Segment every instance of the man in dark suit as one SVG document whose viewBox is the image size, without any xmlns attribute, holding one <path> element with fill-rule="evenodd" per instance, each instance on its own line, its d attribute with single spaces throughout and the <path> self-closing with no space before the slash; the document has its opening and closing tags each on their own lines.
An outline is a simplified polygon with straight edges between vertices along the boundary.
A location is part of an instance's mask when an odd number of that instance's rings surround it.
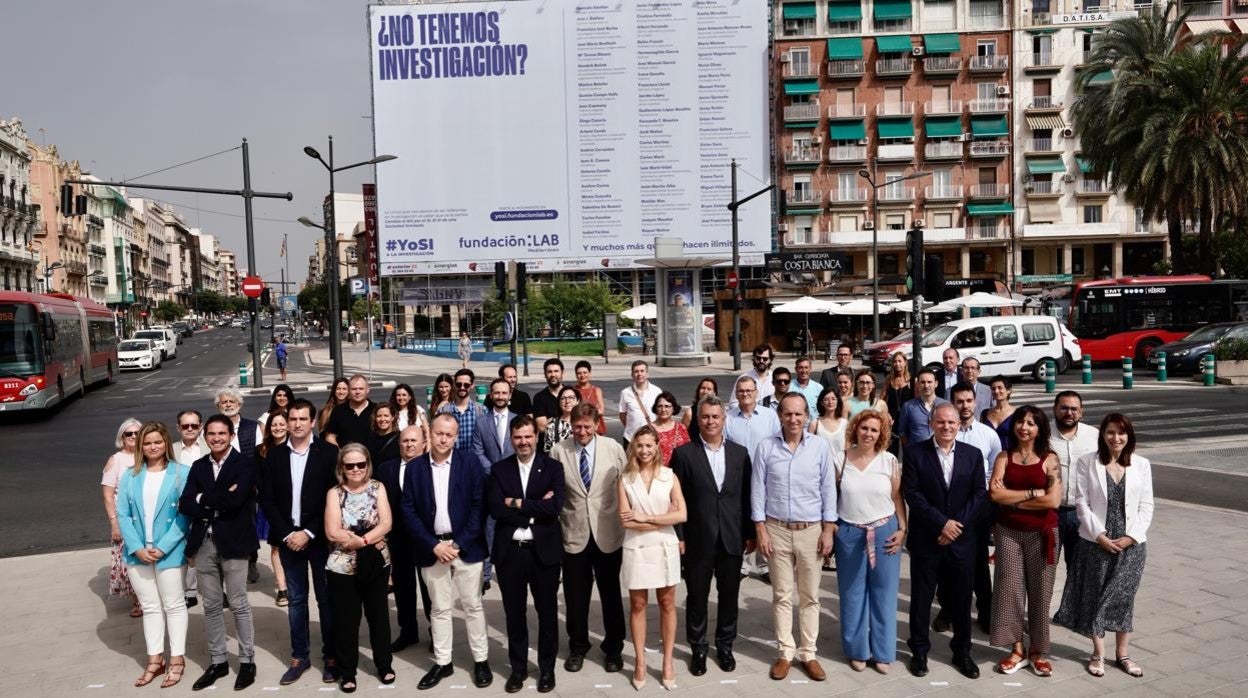
<svg viewBox="0 0 1248 698">
<path fill-rule="evenodd" d="M 193 463 L 179 502 L 179 510 L 192 520 L 186 547 L 187 558 L 199 558 L 195 570 L 204 610 L 204 626 L 211 664 L 192 687 L 201 691 L 229 673 L 223 602 L 228 594 L 239 642 L 239 671 L 234 690 L 242 690 L 254 683 L 256 672 L 254 657 L 254 625 L 246 589 L 249 558 L 259 547 L 253 518 L 256 500 L 256 467 L 232 447 L 234 424 L 226 415 L 216 414 L 208 419 L 204 429 L 209 453 Z"/>
<path fill-rule="evenodd" d="M 312 437 L 316 408 L 307 399 L 295 399 L 288 408 L 288 443 L 270 449 L 263 465 L 260 496 L 260 504 L 270 525 L 269 544 L 277 548 L 287 580 L 289 604 L 288 609 L 292 648 L 292 658 L 288 669 L 280 680 L 281 685 L 290 685 L 311 667 L 308 606 L 309 574 L 316 597 L 321 630 L 324 665 L 322 680 L 327 683 L 338 680 L 338 674 L 332 649 L 333 625 L 326 585 L 325 567 L 328 555 L 327 540 L 324 529 L 324 516 L 327 493 L 336 483 L 337 446 Z"/>
<path fill-rule="evenodd" d="M 392 529 L 388 539 L 391 555 L 393 585 L 399 632 L 391 647 L 393 653 L 419 643 L 418 623 L 416 613 L 416 592 L 419 587 L 427 622 L 431 613 L 431 600 L 423 582 L 418 580 L 416 563 L 412 549 L 411 534 L 401 516 L 403 493 L 406 486 L 405 477 L 409 465 L 426 450 L 424 432 L 421 426 L 409 426 L 399 434 L 399 459 L 388 461 L 376 467 L 376 479 L 384 484 L 392 513 Z"/>
<path fill-rule="evenodd" d="M 959 370 L 959 363 L 960 355 L 957 349 L 951 347 L 942 351 L 942 367 L 936 371 L 937 383 L 936 396 L 945 400 L 951 400 L 952 387 L 963 380 Z"/>
<path fill-rule="evenodd" d="M 520 415 L 508 408 L 512 397 L 511 386 L 505 378 L 497 378 L 491 384 L 487 402 L 488 408 L 478 417 L 472 439 L 472 453 L 479 459 L 483 479 L 488 478 L 492 464 L 514 453 L 510 438 L 509 427 L 512 419 Z M 484 533 L 488 552 L 493 543 L 496 521 L 491 517 L 486 520 Z M 483 585 L 488 590 L 492 579 L 492 562 L 487 554 L 483 567 Z"/>
<path fill-rule="evenodd" d="M 719 397 L 709 396 L 696 405 L 700 439 L 676 448 L 671 459 L 671 467 L 681 484 L 688 510 L 687 522 L 676 527 L 685 564 L 687 589 L 686 612 L 686 634 L 692 653 L 690 672 L 697 677 L 706 674 L 707 647 L 707 609 L 712 577 L 718 591 L 718 611 L 715 638 L 717 662 L 723 671 L 730 672 L 737 667 L 731 646 L 736 638 L 741 564 L 744 555 L 754 551 L 755 533 L 750 511 L 751 463 L 749 454 L 743 446 L 724 438 L 725 409 Z"/>
<path fill-rule="evenodd" d="M 951 404 L 936 405 L 931 414 L 932 438 L 906 448 L 902 476 L 902 490 L 910 510 L 908 546 L 911 557 L 912 590 L 909 646 L 913 655 L 909 664 L 910 673 L 921 677 L 928 673 L 927 656 L 931 646 L 928 628 L 932 602 L 938 585 L 953 629 L 951 645 L 954 667 L 969 678 L 978 678 L 979 670 L 971 656 L 971 590 L 976 552 L 974 527 L 978 514 L 986 499 L 982 454 L 974 446 L 956 441 L 959 420 L 957 411 Z"/>
<path fill-rule="evenodd" d="M 457 595 L 465 614 L 468 643 L 474 658 L 473 683 L 480 688 L 489 686 L 494 678 L 488 664 L 488 636 L 482 601 L 481 577 L 486 551 L 482 524 L 484 517 L 484 475 L 474 457 L 454 449 L 459 425 L 452 415 L 443 413 L 435 416 L 430 424 L 431 446 L 429 453 L 414 460 L 406 470 L 400 517 L 410 535 L 415 560 L 429 589 L 433 604 L 430 632 L 434 648 L 434 665 L 418 684 L 420 690 L 430 689 L 454 672 L 451 662 L 453 605 Z"/>
<path fill-rule="evenodd" d="M 565 500 L 565 481 L 562 465 L 536 450 L 537 440 L 535 421 L 522 415 L 511 423 L 511 440 L 516 453 L 492 465 L 487 499 L 490 511 L 497 522 L 492 558 L 498 569 L 505 612 L 511 673 L 504 688 L 509 693 L 520 692 L 527 677 L 527 656 L 529 645 L 527 618 L 527 592 L 532 589 L 534 606 L 538 619 L 538 692 L 551 692 L 555 686 L 554 669 L 558 645 L 557 591 L 563 548 L 559 515 Z"/>
</svg>

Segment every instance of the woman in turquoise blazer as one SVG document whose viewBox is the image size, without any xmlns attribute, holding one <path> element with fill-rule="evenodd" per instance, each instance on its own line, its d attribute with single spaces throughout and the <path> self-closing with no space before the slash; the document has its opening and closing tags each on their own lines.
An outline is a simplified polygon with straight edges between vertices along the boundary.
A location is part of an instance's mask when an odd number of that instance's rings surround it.
<svg viewBox="0 0 1248 698">
<path fill-rule="evenodd" d="M 135 466 L 123 473 L 118 487 L 117 513 L 130 580 L 143 610 L 143 623 L 148 656 L 147 669 L 134 685 L 143 687 L 168 670 L 168 675 L 161 687 L 171 687 L 180 681 L 185 670 L 185 642 L 188 622 L 184 593 L 185 544 L 191 520 L 178 511 L 178 502 L 190 470 L 189 466 L 174 462 L 170 435 L 162 423 L 150 422 L 143 425 L 138 434 L 139 454 Z M 168 667 L 164 659 L 166 627 L 168 631 L 170 654 Z"/>
</svg>

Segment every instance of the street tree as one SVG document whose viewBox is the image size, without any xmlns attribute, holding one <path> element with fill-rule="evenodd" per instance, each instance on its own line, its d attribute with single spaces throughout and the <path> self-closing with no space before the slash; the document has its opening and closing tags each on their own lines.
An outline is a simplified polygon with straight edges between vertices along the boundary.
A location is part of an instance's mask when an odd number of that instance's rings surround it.
<svg viewBox="0 0 1248 698">
<path fill-rule="evenodd" d="M 548 326 L 553 336 L 581 336 L 585 329 L 600 326 L 604 313 L 613 312 L 617 313 L 628 307 L 628 301 L 624 296 L 613 293 L 608 283 L 600 280 L 590 280 L 573 283 L 560 278 L 551 283 L 542 285 L 535 293 L 530 293 L 530 327 Z"/>
<path fill-rule="evenodd" d="M 182 319 L 186 314 L 186 309 L 180 305 L 170 300 L 161 300 L 154 310 L 154 315 L 155 319 L 163 323 L 173 322 Z"/>
</svg>

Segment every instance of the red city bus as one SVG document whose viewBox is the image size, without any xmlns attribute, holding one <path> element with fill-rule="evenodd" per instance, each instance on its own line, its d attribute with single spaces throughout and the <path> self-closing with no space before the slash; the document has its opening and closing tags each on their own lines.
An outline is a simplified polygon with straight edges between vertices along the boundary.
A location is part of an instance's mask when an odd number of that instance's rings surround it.
<svg viewBox="0 0 1248 698">
<path fill-rule="evenodd" d="M 84 394 L 87 387 L 99 382 L 111 382 L 117 370 L 117 335 L 115 318 L 108 308 L 93 301 L 64 294 L 42 294 L 0 291 L 0 411 L 36 410 L 49 408 L 76 394 Z"/>
<path fill-rule="evenodd" d="M 1124 357 L 1133 357 L 1137 368 L 1144 367 L 1153 350 L 1165 343 L 1178 340 L 1204 325 L 1235 320 L 1248 311 L 1248 280 L 1214 280 L 1202 275 L 1165 277 L 1136 277 L 1091 281 L 1076 285 L 1072 295 L 1068 325 L 1079 341 L 1084 354 L 1090 354 L 1094 361 L 1120 361 Z"/>
</svg>

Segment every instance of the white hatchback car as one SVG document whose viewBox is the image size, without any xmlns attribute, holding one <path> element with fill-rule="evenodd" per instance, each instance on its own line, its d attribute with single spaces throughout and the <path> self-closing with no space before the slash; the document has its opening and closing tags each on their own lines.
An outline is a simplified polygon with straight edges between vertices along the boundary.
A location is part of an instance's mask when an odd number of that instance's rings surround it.
<svg viewBox="0 0 1248 698">
<path fill-rule="evenodd" d="M 149 339 L 129 339 L 118 343 L 118 363 L 121 370 L 149 370 L 160 368 L 162 364 L 162 351 Z"/>
</svg>

